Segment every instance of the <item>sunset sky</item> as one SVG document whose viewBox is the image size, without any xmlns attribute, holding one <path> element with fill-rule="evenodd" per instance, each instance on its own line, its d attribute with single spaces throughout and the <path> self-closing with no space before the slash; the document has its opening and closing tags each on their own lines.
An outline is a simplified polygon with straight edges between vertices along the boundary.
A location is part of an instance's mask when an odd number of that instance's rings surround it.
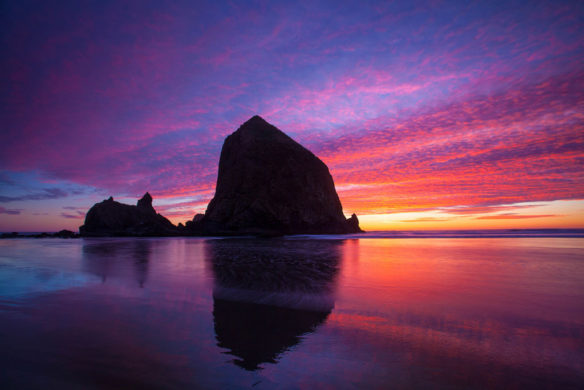
<svg viewBox="0 0 584 390">
<path fill-rule="evenodd" d="M 147 190 L 153 195 L 155 209 L 178 224 L 205 210 L 214 193 L 219 155 L 224 138 L 257 113 L 318 155 L 329 167 L 346 214 L 357 213 L 365 230 L 401 229 L 556 228 L 584 228 L 584 1 L 476 2 L 376 2 L 360 1 L 260 2 L 136 1 L 4 1 L 0 6 L 0 231 L 53 231 L 66 228 L 76 231 L 89 207 L 107 197 L 133 204 Z"/>
</svg>

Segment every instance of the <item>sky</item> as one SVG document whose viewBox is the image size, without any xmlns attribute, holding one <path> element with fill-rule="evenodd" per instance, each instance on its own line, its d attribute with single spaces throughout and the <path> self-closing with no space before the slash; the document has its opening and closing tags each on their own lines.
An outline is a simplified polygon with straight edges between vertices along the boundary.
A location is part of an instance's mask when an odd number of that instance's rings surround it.
<svg viewBox="0 0 584 390">
<path fill-rule="evenodd" d="M 271 1 L 19 1 L 0 2 L 0 231 L 52 231 L 79 228 L 89 207 L 110 196 L 132 204 L 148 190 L 154 198 L 154 208 L 177 224 L 203 212 L 214 193 L 219 155 L 224 138 L 257 113 L 315 153 L 329 166 L 346 215 L 357 214 L 365 230 L 528 228 L 584 228 L 584 1 L 490 1 L 486 2 L 338 1 L 283 2 Z"/>
</svg>

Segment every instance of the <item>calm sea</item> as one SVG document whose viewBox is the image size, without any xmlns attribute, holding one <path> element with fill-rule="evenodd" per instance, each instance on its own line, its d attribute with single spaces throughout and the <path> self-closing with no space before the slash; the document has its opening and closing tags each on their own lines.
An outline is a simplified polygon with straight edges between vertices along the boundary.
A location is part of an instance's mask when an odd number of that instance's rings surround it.
<svg viewBox="0 0 584 390">
<path fill-rule="evenodd" d="M 344 237 L 317 237 L 301 236 L 284 239 L 210 239 L 188 238 L 135 239 L 0 239 L 0 382 L 3 389 L 20 388 L 145 388 L 292 388 L 353 388 L 538 389 L 584 388 L 584 239 L 576 234 L 509 234 L 481 233 L 374 233 Z"/>
</svg>

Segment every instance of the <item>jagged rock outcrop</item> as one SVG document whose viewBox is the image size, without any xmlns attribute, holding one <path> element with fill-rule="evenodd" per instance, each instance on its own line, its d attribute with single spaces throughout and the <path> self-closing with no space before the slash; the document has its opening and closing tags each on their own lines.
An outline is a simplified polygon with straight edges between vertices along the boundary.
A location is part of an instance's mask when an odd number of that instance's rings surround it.
<svg viewBox="0 0 584 390">
<path fill-rule="evenodd" d="M 332 177 L 326 165 L 315 155 L 278 129 L 258 116 L 254 116 L 226 139 L 222 148 L 215 196 L 210 203 L 203 218 L 195 218 L 188 228 L 208 234 L 316 234 L 361 232 L 357 218 L 354 214 L 349 220 L 344 217 L 341 203 L 335 189 Z"/>
<path fill-rule="evenodd" d="M 177 228 L 166 218 L 156 212 L 152 205 L 152 199 L 151 194 L 147 193 L 138 201 L 136 206 L 124 204 L 114 201 L 112 197 L 94 205 L 88 212 L 86 216 L 84 225 L 79 228 L 80 236 L 159 236 L 176 235 L 178 232 Z"/>
<path fill-rule="evenodd" d="M 205 215 L 199 213 L 194 216 L 192 220 L 186 222 L 185 227 L 186 230 L 191 231 L 196 231 L 198 230 L 202 235 L 203 231 L 201 229 L 201 225 L 200 223 Z"/>
<path fill-rule="evenodd" d="M 140 199 L 138 200 L 137 205 L 138 210 L 139 210 L 147 214 L 151 214 L 155 216 L 156 212 L 152 205 L 153 198 L 152 197 L 147 191 L 144 196 Z"/>
</svg>

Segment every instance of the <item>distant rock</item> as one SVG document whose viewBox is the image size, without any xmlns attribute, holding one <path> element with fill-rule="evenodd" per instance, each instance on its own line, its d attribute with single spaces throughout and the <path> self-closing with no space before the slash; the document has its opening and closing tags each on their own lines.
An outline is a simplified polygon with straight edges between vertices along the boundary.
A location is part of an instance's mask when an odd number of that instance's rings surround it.
<svg viewBox="0 0 584 390">
<path fill-rule="evenodd" d="M 211 201 L 204 216 L 193 220 L 188 228 L 210 234 L 254 234 L 267 235 L 290 234 L 321 234 L 361 232 L 355 214 L 349 220 L 344 217 L 341 203 L 335 189 L 332 177 L 326 165 L 315 155 L 278 129 L 258 116 L 254 116 L 226 139 L 222 148 L 215 196 Z"/>
<path fill-rule="evenodd" d="M 54 234 L 53 233 L 53 237 L 58 238 L 78 238 L 79 236 L 79 234 L 69 230 L 64 229 Z"/>
<path fill-rule="evenodd" d="M 165 236 L 178 234 L 178 230 L 168 219 L 157 213 L 152 206 L 152 199 L 151 194 L 147 193 L 138 201 L 136 206 L 124 204 L 114 201 L 112 197 L 94 205 L 88 212 L 85 219 L 85 224 L 79 228 L 80 236 Z"/>
<path fill-rule="evenodd" d="M 23 237 L 17 232 L 12 232 L 10 233 L 4 233 L 0 234 L 0 238 L 4 239 L 13 238 L 18 238 Z"/>
<path fill-rule="evenodd" d="M 62 238 L 66 239 L 73 238 L 80 238 L 79 234 L 69 230 L 64 230 L 54 233 L 49 233 L 45 232 L 36 234 L 21 234 L 17 232 L 8 233 L 4 233 L 0 235 L 0 239 L 19 238 Z"/>
</svg>

